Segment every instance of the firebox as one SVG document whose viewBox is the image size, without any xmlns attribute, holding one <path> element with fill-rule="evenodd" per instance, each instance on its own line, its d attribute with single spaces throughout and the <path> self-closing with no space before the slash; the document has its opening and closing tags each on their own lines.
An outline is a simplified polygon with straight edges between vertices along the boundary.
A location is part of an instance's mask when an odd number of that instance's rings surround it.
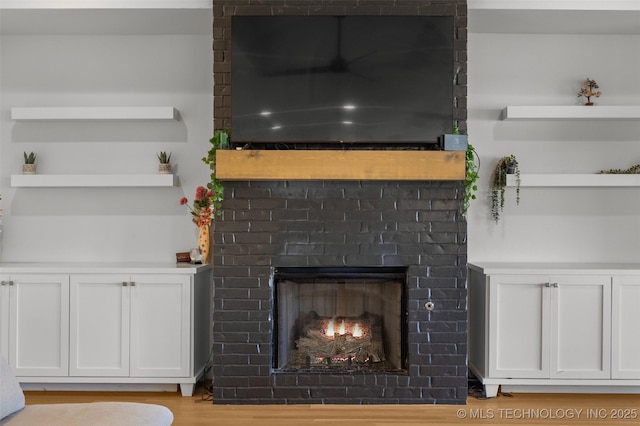
<svg viewBox="0 0 640 426">
<path fill-rule="evenodd" d="M 407 338 L 405 284 L 407 269 L 402 267 L 289 267 L 272 269 L 274 295 L 273 366 L 275 370 L 290 372 L 325 372 L 329 373 L 352 372 L 383 372 L 406 373 Z"/>
</svg>

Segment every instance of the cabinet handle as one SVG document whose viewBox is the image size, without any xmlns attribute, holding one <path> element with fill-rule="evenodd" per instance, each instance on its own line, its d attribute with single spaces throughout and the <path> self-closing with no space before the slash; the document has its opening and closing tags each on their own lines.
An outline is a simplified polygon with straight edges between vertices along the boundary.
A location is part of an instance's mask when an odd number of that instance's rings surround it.
<svg viewBox="0 0 640 426">
<path fill-rule="evenodd" d="M 129 284 L 125 281 L 123 281 L 122 284 L 123 287 L 125 287 Z"/>
<path fill-rule="evenodd" d="M 559 286 L 557 282 L 556 283 L 552 283 L 552 287 L 556 288 L 560 287 Z"/>
<path fill-rule="evenodd" d="M 545 285 L 544 286 L 547 288 L 548 288 L 552 285 L 548 282 L 547 282 L 543 284 Z"/>
<path fill-rule="evenodd" d="M 0 285 L 8 285 L 8 281 L 6 281 L 2 280 L 1 282 L 0 280 Z"/>
<path fill-rule="evenodd" d="M 130 286 L 135 286 L 135 282 L 132 281 L 130 282 L 129 283 Z"/>
</svg>

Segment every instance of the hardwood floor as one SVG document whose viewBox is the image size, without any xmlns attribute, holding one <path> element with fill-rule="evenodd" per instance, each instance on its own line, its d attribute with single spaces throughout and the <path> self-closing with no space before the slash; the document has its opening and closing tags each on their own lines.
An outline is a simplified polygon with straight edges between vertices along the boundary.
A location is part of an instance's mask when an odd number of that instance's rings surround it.
<svg viewBox="0 0 640 426">
<path fill-rule="evenodd" d="M 536 425 L 559 424 L 590 425 L 640 425 L 640 395 L 526 394 L 500 395 L 496 398 L 483 400 L 470 396 L 466 405 L 376 405 L 372 406 L 352 405 L 214 405 L 202 387 L 198 387 L 193 397 L 183 397 L 178 393 L 100 392 L 67 392 L 33 391 L 25 392 L 28 404 L 110 401 L 124 401 L 153 403 L 166 406 L 175 414 L 175 426 L 219 425 L 229 426 L 248 425 L 273 426 L 310 425 L 379 426 L 434 425 L 462 425 L 477 424 L 500 425 Z"/>
</svg>

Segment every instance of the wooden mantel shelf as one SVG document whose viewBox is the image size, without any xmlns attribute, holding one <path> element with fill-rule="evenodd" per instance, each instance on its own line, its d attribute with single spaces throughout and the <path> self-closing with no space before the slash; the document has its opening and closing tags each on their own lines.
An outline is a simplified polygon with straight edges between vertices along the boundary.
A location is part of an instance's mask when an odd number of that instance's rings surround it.
<svg viewBox="0 0 640 426">
<path fill-rule="evenodd" d="M 353 151 L 331 150 L 221 150 L 216 152 L 216 174 L 219 180 L 463 180 L 465 176 L 465 151 L 367 150 Z"/>
</svg>

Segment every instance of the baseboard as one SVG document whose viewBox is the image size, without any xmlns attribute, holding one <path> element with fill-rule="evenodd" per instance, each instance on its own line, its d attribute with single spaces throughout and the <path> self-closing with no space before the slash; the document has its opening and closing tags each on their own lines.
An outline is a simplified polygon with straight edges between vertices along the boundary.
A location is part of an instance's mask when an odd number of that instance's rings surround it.
<svg viewBox="0 0 640 426">
<path fill-rule="evenodd" d="M 138 384 L 98 383 L 26 383 L 22 382 L 21 386 L 24 391 L 108 391 L 123 392 L 127 391 L 134 392 L 178 392 L 178 385 L 174 384 Z"/>
</svg>

